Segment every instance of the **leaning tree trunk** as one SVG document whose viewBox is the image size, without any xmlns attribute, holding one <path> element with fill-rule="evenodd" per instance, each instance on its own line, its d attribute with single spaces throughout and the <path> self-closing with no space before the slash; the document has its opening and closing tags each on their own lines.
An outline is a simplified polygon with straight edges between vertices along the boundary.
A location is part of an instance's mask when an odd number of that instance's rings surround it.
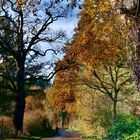
<svg viewBox="0 0 140 140">
<path fill-rule="evenodd" d="M 25 104 L 25 86 L 24 88 L 25 83 L 24 70 L 24 66 L 25 60 L 23 57 L 22 59 L 18 59 L 17 62 L 17 73 L 16 77 L 17 83 L 16 104 L 14 113 L 14 117 L 13 121 L 16 132 L 16 135 L 20 134 L 18 133 L 21 132 L 23 131 L 23 120 L 24 116 Z"/>
<path fill-rule="evenodd" d="M 120 4 L 121 8 L 120 6 L 121 13 L 125 15 L 127 18 L 125 19 L 128 19 L 132 21 L 132 34 L 133 34 L 132 36 L 135 42 L 135 48 L 132 58 L 132 68 L 135 78 L 136 84 L 138 88 L 139 92 L 140 90 L 140 0 L 120 0 L 121 3 Z"/>
<path fill-rule="evenodd" d="M 136 81 L 136 83 L 139 91 L 140 89 L 140 23 L 139 18 L 135 18 L 134 20 L 133 18 L 133 31 L 136 47 L 135 52 L 135 56 L 133 56 L 132 61 L 133 66 L 132 64 L 132 66 Z"/>
</svg>

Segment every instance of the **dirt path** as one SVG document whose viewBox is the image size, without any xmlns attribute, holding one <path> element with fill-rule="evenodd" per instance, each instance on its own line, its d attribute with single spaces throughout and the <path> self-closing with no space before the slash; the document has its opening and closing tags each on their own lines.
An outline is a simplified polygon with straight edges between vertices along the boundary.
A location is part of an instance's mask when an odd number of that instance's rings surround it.
<svg viewBox="0 0 140 140">
<path fill-rule="evenodd" d="M 50 138 L 43 138 L 40 140 L 82 140 L 80 137 L 80 135 L 72 133 L 73 132 L 62 130 L 60 130 L 57 136 Z"/>
</svg>

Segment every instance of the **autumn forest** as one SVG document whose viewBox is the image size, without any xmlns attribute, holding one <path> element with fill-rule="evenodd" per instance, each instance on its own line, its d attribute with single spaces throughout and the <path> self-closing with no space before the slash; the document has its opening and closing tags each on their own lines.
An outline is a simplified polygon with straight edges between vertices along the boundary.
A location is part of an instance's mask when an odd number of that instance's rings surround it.
<svg viewBox="0 0 140 140">
<path fill-rule="evenodd" d="M 5 138 L 11 140 L 19 139 L 54 140 L 70 140 L 70 138 L 77 140 L 140 140 L 140 0 L 0 0 L 0 139 Z M 77 22 L 72 33 L 66 33 L 70 30 L 68 24 L 71 19 L 72 23 Z"/>
</svg>

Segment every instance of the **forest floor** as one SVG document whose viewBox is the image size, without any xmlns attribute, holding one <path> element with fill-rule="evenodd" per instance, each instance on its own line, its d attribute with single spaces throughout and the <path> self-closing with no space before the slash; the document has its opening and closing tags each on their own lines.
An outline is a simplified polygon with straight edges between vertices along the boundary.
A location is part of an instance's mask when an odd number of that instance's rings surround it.
<svg viewBox="0 0 140 140">
<path fill-rule="evenodd" d="M 82 140 L 80 137 L 80 135 L 74 133 L 69 131 L 63 130 L 59 130 L 58 134 L 56 136 L 49 138 L 43 138 L 40 140 Z"/>
</svg>

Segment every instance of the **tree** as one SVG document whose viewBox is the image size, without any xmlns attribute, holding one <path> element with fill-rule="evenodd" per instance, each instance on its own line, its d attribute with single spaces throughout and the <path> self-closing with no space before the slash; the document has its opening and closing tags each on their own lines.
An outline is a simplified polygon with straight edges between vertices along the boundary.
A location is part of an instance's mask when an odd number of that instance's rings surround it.
<svg viewBox="0 0 140 140">
<path fill-rule="evenodd" d="M 130 88 L 128 83 L 130 83 L 132 79 L 130 71 L 126 68 L 123 67 L 122 64 L 119 64 L 115 66 L 109 65 L 111 64 L 107 64 L 102 66 L 98 69 L 94 69 L 92 73 L 93 78 L 86 78 L 86 76 L 83 80 L 86 85 L 92 89 L 99 91 L 104 94 L 108 95 L 110 99 L 111 99 L 113 104 L 112 113 L 112 124 L 114 125 L 117 115 L 117 103 L 125 99 L 123 96 L 124 95 L 128 94 L 130 92 Z M 122 95 L 119 94 L 122 93 Z"/>
<path fill-rule="evenodd" d="M 80 63 L 85 62 L 90 65 L 96 66 L 99 65 L 100 61 L 104 60 L 104 62 L 107 61 L 114 61 L 121 50 L 125 50 L 127 45 L 128 45 L 126 40 L 128 39 L 128 27 L 126 27 L 126 25 L 123 20 L 121 21 L 120 19 L 121 17 L 119 13 L 113 10 L 113 8 L 112 4 L 109 0 L 105 0 L 107 1 L 85 1 L 83 6 L 83 10 L 81 11 L 80 16 L 81 17 L 79 21 L 78 26 L 75 30 L 76 32 L 74 36 L 74 38 L 71 44 L 70 45 L 69 54 L 70 52 L 71 57 L 76 57 L 78 62 Z"/>
<path fill-rule="evenodd" d="M 9 89 L 12 89 L 12 91 L 16 92 L 16 103 L 13 122 L 16 130 L 16 134 L 23 129 L 23 121 L 25 105 L 25 95 L 26 97 L 25 88 L 25 83 L 32 80 L 36 80 L 43 79 L 50 80 L 54 76 L 56 72 L 64 68 L 55 69 L 51 72 L 44 75 L 41 69 L 47 64 L 50 65 L 46 68 L 50 69 L 51 62 L 43 63 L 35 62 L 40 56 L 44 56 L 50 52 L 57 54 L 58 52 L 53 45 L 54 42 L 58 42 L 56 43 L 59 44 L 64 41 L 64 33 L 61 31 L 55 31 L 49 26 L 54 22 L 58 20 L 58 19 L 66 16 L 67 12 L 64 2 L 48 1 L 47 2 L 43 1 L 24 1 L 22 4 L 22 0 L 17 1 L 7 0 L 2 0 L 0 3 L 0 22 L 1 20 L 0 29 L 0 52 L 6 52 L 8 56 L 13 60 L 16 67 L 16 71 L 15 72 L 14 77 L 9 77 L 1 72 L 0 75 L 2 78 L 6 78 L 10 84 Z M 4 32 L 11 34 L 7 40 L 5 37 Z M 45 46 L 42 51 L 41 46 Z M 11 40 L 8 39 L 12 38 Z"/>
<path fill-rule="evenodd" d="M 89 87 L 92 89 L 108 96 L 112 102 L 112 127 L 114 127 L 116 122 L 117 116 L 117 108 L 118 102 L 122 101 L 127 98 L 126 97 L 127 95 L 131 95 L 132 86 L 130 86 L 130 83 L 132 83 L 132 78 L 131 73 L 128 68 L 126 68 L 121 64 L 123 63 L 118 63 L 118 65 L 114 65 L 114 66 L 109 64 L 105 64 L 99 68 L 95 69 L 93 69 L 92 74 L 84 78 L 83 77 L 83 82 Z M 114 131 L 114 139 L 115 137 L 115 129 Z M 91 77 L 92 75 L 92 79 Z"/>
</svg>

